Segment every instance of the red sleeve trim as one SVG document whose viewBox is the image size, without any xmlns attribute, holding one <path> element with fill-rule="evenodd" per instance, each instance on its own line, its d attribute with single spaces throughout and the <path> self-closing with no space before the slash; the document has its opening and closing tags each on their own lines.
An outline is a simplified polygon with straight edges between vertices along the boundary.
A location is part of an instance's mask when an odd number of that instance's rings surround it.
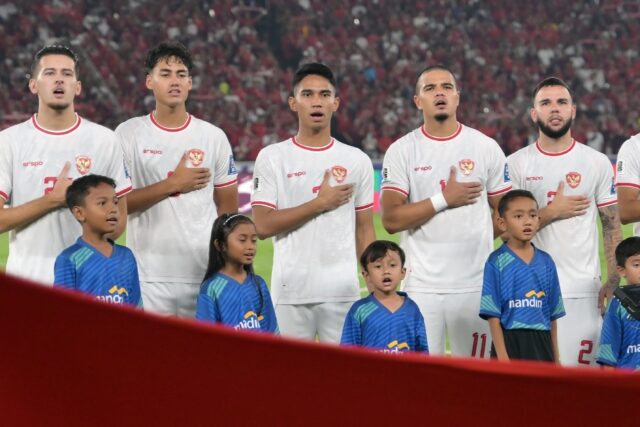
<svg viewBox="0 0 640 427">
<path fill-rule="evenodd" d="M 229 182 L 221 184 L 214 185 L 214 188 L 221 188 L 230 186 L 235 184 L 239 181 L 238 180 L 237 178 Z"/>
<path fill-rule="evenodd" d="M 616 187 L 627 187 L 640 188 L 640 185 L 638 184 L 633 183 L 619 182 L 620 183 L 616 183 Z"/>
<path fill-rule="evenodd" d="M 385 186 L 381 188 L 381 191 L 389 190 L 398 192 L 408 197 L 409 195 L 409 193 L 401 188 L 389 186 Z"/>
<path fill-rule="evenodd" d="M 596 204 L 597 208 L 604 207 L 612 205 L 617 204 L 617 199 L 615 199 L 613 200 L 599 204 Z"/>
<path fill-rule="evenodd" d="M 511 190 L 513 188 L 511 185 L 501 190 L 494 192 L 487 192 L 488 196 L 494 196 L 502 194 L 507 192 Z"/>
<path fill-rule="evenodd" d="M 0 192 L 0 197 L 1 197 L 6 201 L 10 200 L 9 199 L 9 196 L 5 193 L 1 191 Z"/>
<path fill-rule="evenodd" d="M 117 197 L 121 197 L 129 193 L 134 189 L 132 188 L 134 187 L 130 186 L 117 193 L 116 194 Z"/>
<path fill-rule="evenodd" d="M 356 207 L 355 206 L 355 210 L 358 211 L 366 210 L 372 208 L 374 205 L 374 203 L 370 203 L 362 206 Z"/>
<path fill-rule="evenodd" d="M 251 202 L 251 206 L 263 206 L 268 207 L 273 209 L 277 209 L 277 206 L 274 204 L 262 201 L 253 201 L 255 202 Z"/>
</svg>

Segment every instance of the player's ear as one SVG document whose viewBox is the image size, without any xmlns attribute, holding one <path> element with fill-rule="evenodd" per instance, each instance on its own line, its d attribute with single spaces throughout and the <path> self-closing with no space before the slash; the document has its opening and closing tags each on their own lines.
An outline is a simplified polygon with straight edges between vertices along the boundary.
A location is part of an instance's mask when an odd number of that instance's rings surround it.
<svg viewBox="0 0 640 427">
<path fill-rule="evenodd" d="M 404 280 L 406 273 L 406 267 L 403 266 L 401 269 L 401 280 Z"/>
<path fill-rule="evenodd" d="M 147 89 L 151 90 L 153 89 L 152 78 L 151 74 L 149 72 L 146 76 L 145 80 L 145 84 Z"/>
<path fill-rule="evenodd" d="M 336 96 L 334 99 L 333 105 L 332 112 L 336 112 L 338 110 L 340 103 L 340 98 Z"/>
<path fill-rule="evenodd" d="M 37 95 L 37 89 L 36 80 L 32 78 L 32 79 L 29 80 L 28 85 L 29 89 L 32 94 Z"/>
<path fill-rule="evenodd" d="M 626 278 L 626 272 L 625 268 L 618 266 L 616 266 L 616 268 L 618 275 L 622 278 Z"/>
<path fill-rule="evenodd" d="M 74 206 L 71 210 L 72 213 L 76 220 L 82 223 L 83 222 L 85 221 L 85 215 L 84 208 L 81 206 Z"/>
<path fill-rule="evenodd" d="M 294 96 L 289 96 L 288 101 L 289 106 L 290 108 L 293 112 L 297 112 L 297 110 L 296 101 Z"/>
<path fill-rule="evenodd" d="M 500 231 L 503 233 L 507 231 L 506 222 L 501 216 L 498 216 L 496 220 L 496 222 Z"/>
<path fill-rule="evenodd" d="M 81 92 L 82 88 L 81 80 L 80 82 L 79 79 L 76 83 L 75 94 L 75 96 L 79 96 Z"/>
<path fill-rule="evenodd" d="M 413 99 L 414 103 L 416 106 L 418 110 L 422 110 L 421 102 L 420 101 L 420 97 L 419 99 L 418 95 L 414 95 Z"/>
<path fill-rule="evenodd" d="M 530 117 L 533 122 L 536 123 L 538 118 L 537 116 L 537 112 L 536 112 L 535 108 L 532 107 L 530 111 Z"/>
</svg>

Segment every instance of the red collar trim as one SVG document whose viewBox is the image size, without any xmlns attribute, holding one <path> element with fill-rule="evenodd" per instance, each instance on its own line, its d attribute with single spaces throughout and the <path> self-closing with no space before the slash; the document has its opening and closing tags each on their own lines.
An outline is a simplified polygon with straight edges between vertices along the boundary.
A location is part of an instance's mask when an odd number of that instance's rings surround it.
<svg viewBox="0 0 640 427">
<path fill-rule="evenodd" d="M 192 117 L 189 113 L 186 121 L 182 126 L 175 128 L 173 128 L 165 127 L 158 123 L 154 117 L 154 115 L 155 111 L 151 113 L 150 112 L 149 118 L 150 117 L 152 123 L 159 128 L 164 131 L 171 132 L 178 132 L 183 130 L 187 128 L 191 121 Z"/>
<path fill-rule="evenodd" d="M 80 125 L 82 120 L 80 116 L 76 113 L 76 122 L 69 128 L 65 130 L 59 131 L 55 131 L 49 130 L 44 128 L 39 125 L 36 118 L 36 113 L 32 117 L 32 122 L 35 128 L 40 131 L 47 134 L 52 135 L 59 136 L 68 134 L 72 132 L 77 129 Z"/>
<path fill-rule="evenodd" d="M 576 144 L 576 140 L 572 138 L 572 144 L 565 150 L 561 152 L 556 153 L 544 151 L 540 145 L 538 139 L 535 144 L 538 151 L 544 155 L 549 156 L 560 156 L 566 154 L 572 150 L 575 146 Z"/>
<path fill-rule="evenodd" d="M 424 129 L 424 125 L 420 127 L 421 130 L 424 136 L 432 140 L 440 142 L 448 141 L 458 136 L 460 133 L 462 129 L 462 124 L 458 122 L 458 126 L 455 132 L 451 135 L 447 137 L 436 137 L 431 135 Z"/>
<path fill-rule="evenodd" d="M 312 147 L 303 145 L 298 142 L 295 136 L 291 137 L 293 144 L 303 149 L 316 152 L 328 150 L 330 148 L 334 145 L 334 138 L 331 138 L 331 140 L 327 145 L 319 147 Z"/>
</svg>

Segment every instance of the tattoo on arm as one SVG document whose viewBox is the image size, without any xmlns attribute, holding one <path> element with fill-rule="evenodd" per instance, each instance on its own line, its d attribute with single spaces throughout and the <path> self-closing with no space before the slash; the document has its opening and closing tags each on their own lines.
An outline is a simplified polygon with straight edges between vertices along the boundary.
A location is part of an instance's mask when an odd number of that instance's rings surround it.
<svg viewBox="0 0 640 427">
<path fill-rule="evenodd" d="M 607 284 L 610 285 L 614 283 L 618 284 L 618 279 L 616 271 L 615 249 L 622 239 L 621 225 L 619 215 L 619 210 L 617 205 L 613 205 L 599 208 L 599 213 L 602 224 L 603 243 L 608 269 L 608 277 Z"/>
</svg>

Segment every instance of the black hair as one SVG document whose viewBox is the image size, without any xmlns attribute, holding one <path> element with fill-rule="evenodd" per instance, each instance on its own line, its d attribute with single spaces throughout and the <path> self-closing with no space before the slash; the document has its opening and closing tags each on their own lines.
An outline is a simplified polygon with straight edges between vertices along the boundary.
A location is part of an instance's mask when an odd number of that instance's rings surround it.
<svg viewBox="0 0 640 427">
<path fill-rule="evenodd" d="M 434 64 L 425 68 L 417 75 L 415 87 L 416 89 L 416 93 L 419 93 L 418 83 L 423 74 L 431 71 L 438 70 L 449 72 L 453 78 L 454 82 L 455 88 L 459 91 L 458 83 L 454 73 L 446 66 L 441 64 Z"/>
<path fill-rule="evenodd" d="M 535 98 L 537 94 L 542 88 L 552 86 L 559 86 L 564 87 L 568 91 L 571 98 L 571 102 L 573 103 L 573 94 L 570 88 L 566 82 L 561 79 L 557 77 L 552 76 L 546 78 L 537 84 L 533 91 L 532 96 L 532 101 L 535 105 Z"/>
<path fill-rule="evenodd" d="M 629 258 L 636 255 L 640 255 L 640 237 L 634 236 L 625 239 L 619 243 L 615 250 L 615 253 L 617 266 L 624 268 L 627 260 Z"/>
<path fill-rule="evenodd" d="M 68 208 L 71 209 L 76 206 L 83 206 L 86 197 L 91 189 L 97 187 L 102 184 L 106 184 L 112 186 L 115 190 L 116 184 L 114 180 L 108 177 L 101 175 L 89 174 L 73 181 L 71 185 L 67 188 L 65 200 Z"/>
<path fill-rule="evenodd" d="M 187 67 L 190 75 L 192 74 L 193 62 L 191 55 L 187 48 L 181 43 L 176 41 L 162 42 L 148 51 L 145 60 L 145 68 L 149 74 L 155 66 L 162 60 L 167 60 L 172 57 L 176 58 Z"/>
<path fill-rule="evenodd" d="M 531 192 L 527 190 L 518 189 L 507 192 L 500 200 L 498 206 L 498 212 L 500 217 L 504 218 L 504 215 L 510 204 L 514 199 L 519 198 L 528 198 L 532 200 L 536 203 L 536 206 L 538 206 L 537 201 Z"/>
<path fill-rule="evenodd" d="M 401 261 L 401 266 L 404 266 L 405 260 L 405 253 L 401 247 L 394 242 L 385 240 L 377 240 L 368 245 L 368 246 L 363 252 L 360 258 L 360 263 L 364 271 L 367 271 L 367 265 L 377 260 L 382 258 L 390 251 L 398 253 Z"/>
<path fill-rule="evenodd" d="M 336 80 L 334 74 L 331 69 L 327 66 L 321 63 L 307 63 L 303 65 L 295 72 L 292 85 L 292 92 L 295 96 L 295 90 L 298 84 L 306 77 L 310 75 L 317 75 L 326 78 L 333 87 L 335 92 L 337 92 Z"/>
<path fill-rule="evenodd" d="M 226 213 L 219 216 L 214 222 L 211 233 L 208 266 L 204 277 L 203 282 L 210 278 L 220 271 L 226 265 L 226 260 L 225 255 L 228 237 L 239 224 L 249 224 L 254 225 L 253 221 L 245 215 L 233 213 Z M 257 289 L 260 300 L 257 316 L 260 317 L 264 304 L 264 297 L 259 282 L 255 279 L 255 275 L 252 264 L 242 266 L 246 272 L 251 278 Z"/>
<path fill-rule="evenodd" d="M 76 54 L 72 49 L 65 45 L 57 44 L 55 45 L 50 45 L 46 46 L 41 49 L 35 54 L 34 59 L 31 65 L 31 78 L 35 78 L 40 64 L 40 60 L 45 56 L 50 55 L 63 55 L 68 57 L 72 59 L 74 63 L 74 69 L 77 80 L 79 77 L 79 62 L 78 58 Z"/>
</svg>

